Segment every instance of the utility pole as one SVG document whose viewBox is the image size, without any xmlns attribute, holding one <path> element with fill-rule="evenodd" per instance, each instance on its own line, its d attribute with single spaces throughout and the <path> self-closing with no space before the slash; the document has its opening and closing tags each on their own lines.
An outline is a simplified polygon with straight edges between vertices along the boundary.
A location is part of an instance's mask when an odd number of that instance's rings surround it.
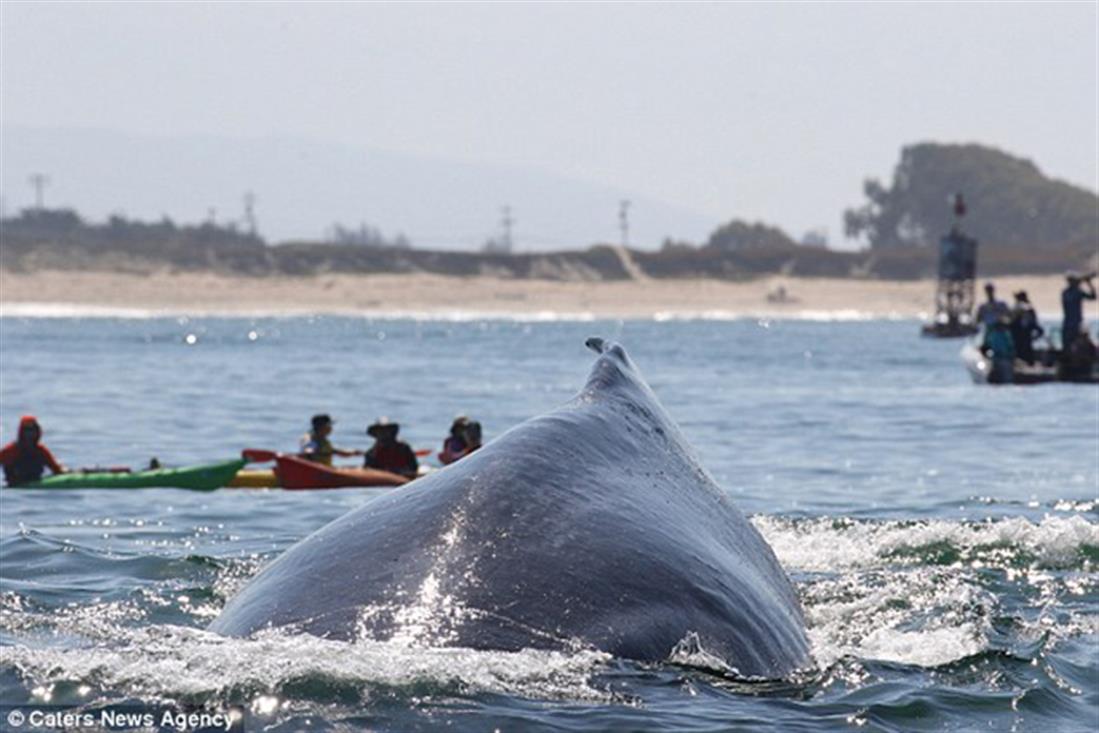
<svg viewBox="0 0 1099 733">
<path fill-rule="evenodd" d="M 629 230 L 628 211 L 631 204 L 630 200 L 621 200 L 619 207 L 619 218 L 621 237 L 621 247 L 629 247 Z"/>
<path fill-rule="evenodd" d="M 501 221 L 502 237 L 501 244 L 503 250 L 509 253 L 513 250 L 513 245 L 512 231 L 515 221 L 512 216 L 510 204 L 502 207 L 502 216 Z"/>
<path fill-rule="evenodd" d="M 35 207 L 36 211 L 42 211 L 44 207 L 44 188 L 49 182 L 49 177 L 41 173 L 33 173 L 28 179 L 30 184 L 35 190 Z"/>
<path fill-rule="evenodd" d="M 243 198 L 244 208 L 244 216 L 249 235 L 255 237 L 257 233 L 257 226 L 255 214 L 255 210 L 256 196 L 250 191 L 246 191 Z"/>
</svg>

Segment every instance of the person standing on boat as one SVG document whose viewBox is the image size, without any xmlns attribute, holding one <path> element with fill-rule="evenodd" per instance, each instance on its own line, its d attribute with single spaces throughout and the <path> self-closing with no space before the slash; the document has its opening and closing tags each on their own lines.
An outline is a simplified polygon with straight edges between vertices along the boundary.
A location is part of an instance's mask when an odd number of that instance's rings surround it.
<svg viewBox="0 0 1099 733">
<path fill-rule="evenodd" d="M 329 437 L 333 429 L 334 422 L 328 414 L 317 414 L 311 418 L 311 431 L 301 438 L 300 456 L 309 460 L 328 466 L 332 465 L 334 455 L 345 457 L 364 455 L 361 450 L 347 450 L 334 447 L 330 441 Z"/>
<path fill-rule="evenodd" d="M 20 421 L 16 440 L 9 443 L 0 450 L 0 464 L 2 464 L 7 485 L 14 486 L 36 482 L 41 479 L 47 466 L 53 474 L 65 473 L 65 467 L 57 461 L 47 447 L 41 443 L 42 430 L 35 417 L 30 415 L 24 415 Z"/>
<path fill-rule="evenodd" d="M 991 282 L 987 282 L 984 287 L 987 297 L 986 301 L 979 306 L 976 316 L 977 322 L 985 327 L 987 333 L 1002 319 L 1010 316 L 1010 311 L 1007 304 L 995 298 L 995 285 Z"/>
<path fill-rule="evenodd" d="M 1096 300 L 1096 291 L 1092 280 L 1095 276 L 1095 272 L 1083 276 L 1074 272 L 1066 274 L 1067 286 L 1062 292 L 1063 321 L 1062 326 L 1062 350 L 1066 353 L 1070 350 L 1080 332 L 1081 325 L 1083 321 L 1083 300 Z"/>
<path fill-rule="evenodd" d="M 1019 291 L 1014 294 L 1015 301 L 1011 316 L 1011 333 L 1017 357 L 1027 363 L 1032 365 L 1035 361 L 1033 347 L 1033 340 L 1043 335 L 1044 331 L 1039 324 L 1036 312 L 1029 300 L 1028 295 L 1025 291 Z"/>
<path fill-rule="evenodd" d="M 415 479 L 419 466 L 415 451 L 405 442 L 398 440 L 399 425 L 385 417 L 381 417 L 365 431 L 375 439 L 375 443 L 365 454 L 364 467 L 387 471 Z"/>
<path fill-rule="evenodd" d="M 982 350 L 991 360 L 991 369 L 988 380 L 991 384 L 1012 384 L 1014 380 L 1014 363 L 1016 352 L 1009 327 L 1009 320 L 1005 316 L 985 331 L 985 343 Z"/>
</svg>

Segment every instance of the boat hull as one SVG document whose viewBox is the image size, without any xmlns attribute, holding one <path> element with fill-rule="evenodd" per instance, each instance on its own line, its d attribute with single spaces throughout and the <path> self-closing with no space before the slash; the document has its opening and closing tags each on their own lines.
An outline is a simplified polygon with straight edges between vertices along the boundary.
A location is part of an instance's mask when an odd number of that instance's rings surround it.
<svg viewBox="0 0 1099 733">
<path fill-rule="evenodd" d="M 409 479 L 394 473 L 368 468 L 336 468 L 292 456 L 281 456 L 277 456 L 275 472 L 282 488 L 292 490 L 307 490 L 361 487 L 395 487 L 408 483 Z"/>
<path fill-rule="evenodd" d="M 968 372 L 975 383 L 982 384 L 991 384 L 1006 383 L 1018 385 L 1029 385 L 1056 382 L 1083 384 L 1099 384 L 1099 372 L 1093 369 L 1091 374 L 1075 378 L 1066 378 L 1058 367 L 1056 352 L 1041 351 L 1036 353 L 1035 364 L 1028 364 L 1016 359 L 1010 382 L 997 382 L 992 379 L 992 361 L 982 353 L 975 343 L 969 342 L 962 348 L 960 356 Z"/>
<path fill-rule="evenodd" d="M 212 491 L 228 484 L 245 464 L 243 458 L 228 461 L 178 468 L 167 468 L 129 473 L 113 472 L 95 473 L 74 472 L 51 476 L 34 483 L 8 488 L 57 490 L 62 489 L 125 489 L 174 488 L 201 491 Z"/>
</svg>

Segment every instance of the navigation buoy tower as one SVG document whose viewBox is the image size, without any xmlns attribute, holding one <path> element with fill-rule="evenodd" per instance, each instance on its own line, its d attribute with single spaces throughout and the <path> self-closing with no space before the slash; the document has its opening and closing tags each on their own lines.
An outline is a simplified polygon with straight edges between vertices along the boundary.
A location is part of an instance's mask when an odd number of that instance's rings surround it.
<svg viewBox="0 0 1099 733">
<path fill-rule="evenodd" d="M 962 221 L 968 209 L 961 193 L 952 196 L 953 222 L 950 231 L 940 239 L 938 277 L 935 298 L 935 314 L 933 322 L 923 325 L 922 333 L 926 336 L 945 338 L 964 337 L 977 332 L 974 316 L 977 240 L 962 232 Z"/>
</svg>

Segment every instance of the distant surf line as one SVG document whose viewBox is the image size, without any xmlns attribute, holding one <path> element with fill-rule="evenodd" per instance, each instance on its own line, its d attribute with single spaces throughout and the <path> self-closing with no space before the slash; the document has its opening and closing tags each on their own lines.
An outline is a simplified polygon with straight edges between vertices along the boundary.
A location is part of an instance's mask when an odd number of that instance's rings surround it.
<svg viewBox="0 0 1099 733">
<path fill-rule="evenodd" d="M 107 306 L 82 303 L 48 302 L 13 302 L 0 304 L 0 318 L 95 319 L 138 320 L 164 318 L 259 318 L 282 319 L 329 317 L 360 318 L 368 320 L 458 322 L 498 321 L 539 323 L 546 322 L 642 321 L 650 322 L 741 321 L 800 321 L 831 322 L 920 320 L 925 314 L 861 311 L 856 309 L 781 311 L 691 310 L 620 314 L 585 311 L 558 311 L 550 310 L 516 311 L 443 309 L 389 309 L 275 308 L 233 309 L 169 307 L 150 308 L 127 306 Z"/>
</svg>

